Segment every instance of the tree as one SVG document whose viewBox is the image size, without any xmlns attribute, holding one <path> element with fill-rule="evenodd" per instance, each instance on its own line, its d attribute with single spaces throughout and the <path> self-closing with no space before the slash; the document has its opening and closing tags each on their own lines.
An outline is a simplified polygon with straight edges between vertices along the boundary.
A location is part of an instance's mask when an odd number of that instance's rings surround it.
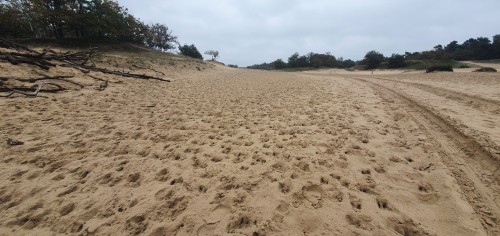
<svg viewBox="0 0 500 236">
<path fill-rule="evenodd" d="M 282 69 L 287 67 L 286 63 L 281 59 L 278 59 L 273 62 L 272 63 L 272 64 L 275 69 Z"/>
<path fill-rule="evenodd" d="M 331 68 L 335 66 L 336 64 L 336 58 L 332 55 L 329 53 L 322 54 L 314 53 L 309 53 L 308 57 L 309 57 L 310 66 L 318 68 L 321 67 L 327 67 Z"/>
<path fill-rule="evenodd" d="M 295 52 L 297 53 L 292 54 L 288 59 L 288 66 L 292 68 L 299 67 L 298 64 L 299 53 Z"/>
<path fill-rule="evenodd" d="M 500 34 L 498 35 L 493 36 L 493 58 L 500 58 Z"/>
<path fill-rule="evenodd" d="M 363 61 L 364 63 L 367 67 L 367 69 L 374 69 L 380 66 L 381 64 L 384 60 L 384 56 L 383 54 L 373 50 L 366 54 Z"/>
<path fill-rule="evenodd" d="M 207 52 L 206 50 L 204 54 L 211 56 L 213 58 L 210 60 L 215 61 L 218 56 L 219 56 L 219 52 L 216 50 L 208 50 Z"/>
<path fill-rule="evenodd" d="M 357 64 L 354 61 L 349 59 L 345 60 L 341 57 L 340 57 L 337 62 L 339 68 L 350 68 L 355 66 Z"/>
<path fill-rule="evenodd" d="M 180 46 L 179 49 L 182 55 L 194 58 L 203 60 L 203 58 L 201 54 L 195 46 L 194 44 L 189 45 L 185 44 L 184 46 Z"/>
<path fill-rule="evenodd" d="M 435 51 L 439 51 L 443 50 L 443 46 L 440 44 L 439 44 L 435 46 L 434 49 Z"/>
<path fill-rule="evenodd" d="M 156 49 L 163 50 L 167 50 L 175 48 L 175 47 L 174 43 L 178 43 L 177 41 L 177 37 L 172 35 L 172 32 L 168 29 L 167 25 L 159 24 L 148 25 L 147 30 L 146 39 L 145 39 L 147 46 L 152 47 Z"/>
<path fill-rule="evenodd" d="M 288 59 L 288 67 L 292 68 L 309 67 L 310 65 L 310 60 L 309 56 L 304 56 L 306 55 L 300 56 L 299 53 L 293 53 Z"/>
<path fill-rule="evenodd" d="M 460 46 L 457 41 L 454 41 L 450 42 L 446 47 L 445 45 L 445 50 L 448 52 L 453 52 L 457 50 Z"/>
<path fill-rule="evenodd" d="M 133 16 L 123 7 L 117 1 L 111 0 L 0 0 L 0 32 L 2 37 L 19 38 L 55 38 L 59 39 L 68 38 L 81 38 L 95 40 L 116 40 L 136 43 L 162 50 L 166 50 L 175 48 L 177 39 L 165 25 L 159 24 L 146 25 Z"/>
<path fill-rule="evenodd" d="M 391 68 L 401 68 L 406 66 L 405 57 L 402 55 L 396 54 L 392 54 L 392 55 L 388 60 L 388 67 Z"/>
</svg>

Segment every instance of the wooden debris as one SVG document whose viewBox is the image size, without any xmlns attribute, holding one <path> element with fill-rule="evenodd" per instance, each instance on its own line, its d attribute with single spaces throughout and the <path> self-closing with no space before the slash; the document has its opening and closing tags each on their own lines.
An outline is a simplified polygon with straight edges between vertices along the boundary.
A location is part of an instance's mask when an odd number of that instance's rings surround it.
<svg viewBox="0 0 500 236">
<path fill-rule="evenodd" d="M 23 141 L 15 140 L 11 138 L 8 138 L 7 140 L 7 144 L 11 146 L 22 145 L 25 143 Z"/>
<path fill-rule="evenodd" d="M 59 66 L 67 67 L 76 69 L 88 76 L 101 82 L 98 90 L 103 91 L 108 85 L 108 83 L 121 83 L 106 80 L 90 75 L 89 72 L 97 72 L 131 78 L 150 80 L 156 80 L 164 82 L 170 82 L 172 81 L 159 77 L 160 74 L 165 75 L 164 73 L 150 68 L 144 68 L 134 65 L 133 66 L 140 69 L 146 69 L 154 71 L 157 77 L 147 75 L 96 67 L 92 60 L 95 56 L 97 52 L 97 48 L 91 48 L 87 50 L 78 52 L 59 52 L 49 49 L 45 49 L 41 52 L 36 51 L 15 43 L 0 39 L 0 48 L 4 48 L 17 51 L 0 52 L 0 61 L 5 61 L 14 65 L 27 64 L 32 65 L 44 70 Z M 40 91 L 45 92 L 57 92 L 65 90 L 60 84 L 50 83 L 45 82 L 50 80 L 62 81 L 84 88 L 85 85 L 69 80 L 75 76 L 67 76 L 63 75 L 51 76 L 35 71 L 34 72 L 42 76 L 35 78 L 18 78 L 0 77 L 0 91 L 7 92 L 4 96 L 0 94 L 0 97 L 9 97 L 16 93 L 32 97 L 36 97 Z M 42 84 L 38 84 L 37 90 L 31 87 L 7 87 L 3 81 L 14 80 L 21 82 L 32 83 L 39 81 L 45 81 L 43 84 L 51 85 L 57 87 L 54 89 L 48 89 L 42 90 Z"/>
<path fill-rule="evenodd" d="M 141 67 L 136 65 L 133 65 L 131 66 L 139 69 L 142 69 L 154 71 L 157 75 L 160 74 L 164 76 L 165 74 L 163 72 L 156 70 L 152 68 Z"/>
<path fill-rule="evenodd" d="M 8 94 L 2 95 L 0 93 L 0 97 L 7 97 L 7 98 L 17 93 L 17 94 L 21 94 L 30 97 L 36 97 L 42 88 L 42 84 L 39 84 L 36 90 L 32 93 L 25 92 L 17 89 L 12 88 L 8 88 L 4 86 L 1 87 L 6 88 L 11 90 L 7 93 Z"/>
<path fill-rule="evenodd" d="M 99 72 L 107 74 L 119 75 L 120 76 L 133 78 L 149 80 L 156 80 L 166 82 L 170 82 L 172 81 L 168 80 L 156 77 L 150 76 L 143 74 L 136 74 L 128 72 L 123 71 L 112 70 L 101 68 L 94 67 L 82 66 L 82 68 Z"/>
</svg>

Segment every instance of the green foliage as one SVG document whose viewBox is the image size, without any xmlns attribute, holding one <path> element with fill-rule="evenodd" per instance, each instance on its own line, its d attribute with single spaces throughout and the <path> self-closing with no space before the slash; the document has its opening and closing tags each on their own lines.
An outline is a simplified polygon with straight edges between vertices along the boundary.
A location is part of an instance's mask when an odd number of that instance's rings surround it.
<svg viewBox="0 0 500 236">
<path fill-rule="evenodd" d="M 337 65 L 337 61 L 335 57 L 329 53 L 328 52 L 324 54 L 315 53 L 311 52 L 311 53 L 301 56 L 297 53 L 292 54 L 288 59 L 288 67 L 291 68 L 298 68 L 313 67 L 318 68 L 323 67 L 332 68 L 336 66 Z"/>
<path fill-rule="evenodd" d="M 157 49 L 162 50 L 167 50 L 175 48 L 175 44 L 173 43 L 177 43 L 177 37 L 172 35 L 172 33 L 168 28 L 168 27 L 162 24 L 155 24 L 151 25 L 148 25 L 147 28 L 145 40 L 147 46 Z"/>
<path fill-rule="evenodd" d="M 356 64 L 353 60 L 348 59 L 346 60 L 345 61 L 342 57 L 338 59 L 337 63 L 337 67 L 342 68 L 351 68 L 357 65 Z"/>
<path fill-rule="evenodd" d="M 252 69 L 270 70 L 274 69 L 274 65 L 271 63 L 263 63 L 259 64 L 255 64 L 251 66 L 247 66 L 247 68 Z"/>
<path fill-rule="evenodd" d="M 318 68 L 322 67 L 333 68 L 349 68 L 356 67 L 360 69 L 391 68 L 426 69 L 435 65 L 445 65 L 453 68 L 459 67 L 463 64 L 457 63 L 458 60 L 489 60 L 500 59 L 500 34 L 493 36 L 493 41 L 485 37 L 471 38 L 460 44 L 456 41 L 451 42 L 445 46 L 438 44 L 431 50 L 419 52 L 407 52 L 403 55 L 396 54 L 392 54 L 391 57 L 385 58 L 384 55 L 376 51 L 371 51 L 367 53 L 362 61 L 357 63 L 351 60 L 337 59 L 328 53 L 324 54 L 310 53 L 302 56 L 297 53 L 292 54 L 288 59 L 287 70 L 291 71 L 295 68 L 303 69 L 304 68 Z M 274 68 L 273 63 L 263 63 L 247 67 L 249 68 L 264 69 L 270 69 Z"/>
<path fill-rule="evenodd" d="M 367 67 L 367 69 L 373 69 L 377 68 L 381 65 L 384 60 L 384 56 L 383 54 L 376 51 L 372 50 L 365 55 L 363 62 Z"/>
<path fill-rule="evenodd" d="M 436 65 L 434 66 L 429 67 L 426 69 L 426 73 L 434 72 L 438 71 L 442 71 L 453 72 L 453 70 L 452 66 L 448 65 Z"/>
<path fill-rule="evenodd" d="M 19 38 L 54 38 L 58 39 L 69 38 L 78 38 L 106 40 L 114 40 L 132 42 L 162 50 L 166 50 L 174 48 L 177 39 L 165 25 L 158 24 L 146 25 L 128 13 L 126 9 L 119 5 L 116 1 L 108 0 L 5 0 L 0 2 L 0 32 L 2 37 Z"/>
<path fill-rule="evenodd" d="M 440 45 L 436 46 L 433 50 L 426 51 L 419 53 L 407 53 L 406 58 L 410 60 L 481 60 L 496 59 L 500 58 L 500 35 L 494 35 L 493 38 L 493 42 L 488 38 L 485 37 L 471 38 L 467 40 L 460 44 L 456 41 L 452 41 L 444 47 Z"/>
<path fill-rule="evenodd" d="M 309 59 L 307 56 L 300 56 L 299 53 L 293 53 L 288 59 L 288 67 L 291 68 L 295 68 L 308 67 L 310 66 Z"/>
<path fill-rule="evenodd" d="M 339 63 L 335 57 L 328 52 L 323 54 L 310 52 L 312 53 L 302 56 L 297 53 L 292 54 L 288 59 L 288 63 L 280 59 L 275 60 L 274 62 L 268 63 L 257 64 L 252 66 L 246 67 L 253 69 L 286 69 L 286 71 L 299 71 L 308 70 L 312 68 L 330 68 L 341 67 L 345 65 Z M 344 61 L 350 66 L 355 63 L 351 60 Z"/>
<path fill-rule="evenodd" d="M 310 52 L 308 56 L 311 68 L 312 67 L 319 68 L 323 67 L 332 68 L 336 66 L 336 62 L 337 62 L 335 57 L 329 53 L 322 54 L 314 53 Z"/>
<path fill-rule="evenodd" d="M 274 69 L 282 69 L 287 67 L 287 65 L 282 59 L 279 59 L 275 60 L 275 61 L 271 63 L 273 65 Z"/>
<path fill-rule="evenodd" d="M 406 66 L 405 57 L 402 55 L 396 54 L 392 54 L 392 56 L 388 58 L 388 68 L 393 68 L 393 69 L 397 68 L 401 68 Z"/>
<path fill-rule="evenodd" d="M 238 65 L 232 64 L 228 64 L 228 67 L 235 68 L 239 68 Z"/>
<path fill-rule="evenodd" d="M 180 46 L 179 49 L 182 55 L 194 58 L 203 60 L 203 58 L 201 54 L 195 46 L 194 44 L 188 45 L 185 44 L 184 46 Z"/>
</svg>

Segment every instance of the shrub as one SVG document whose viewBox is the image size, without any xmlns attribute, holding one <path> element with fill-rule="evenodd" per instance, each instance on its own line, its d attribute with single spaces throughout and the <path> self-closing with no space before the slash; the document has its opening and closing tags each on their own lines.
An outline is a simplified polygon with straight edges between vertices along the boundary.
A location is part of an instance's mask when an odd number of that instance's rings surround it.
<svg viewBox="0 0 500 236">
<path fill-rule="evenodd" d="M 271 63 L 274 67 L 274 69 L 282 69 L 287 67 L 287 65 L 282 59 L 279 59 L 275 60 L 275 61 Z"/>
<path fill-rule="evenodd" d="M 438 71 L 446 71 L 453 72 L 453 69 L 451 65 L 437 65 L 429 67 L 426 69 L 426 73 L 428 73 Z"/>
<path fill-rule="evenodd" d="M 461 68 L 470 68 L 470 66 L 466 64 L 462 64 L 458 67 Z"/>
<path fill-rule="evenodd" d="M 375 69 L 381 65 L 384 60 L 384 56 L 383 54 L 376 51 L 371 51 L 366 54 L 364 59 L 363 61 L 364 63 L 367 67 L 367 69 Z"/>
<path fill-rule="evenodd" d="M 473 72 L 496 72 L 498 71 L 494 68 L 488 67 L 485 67 L 478 69 Z"/>
<path fill-rule="evenodd" d="M 185 44 L 184 46 L 180 46 L 179 48 L 180 52 L 182 55 L 194 58 L 203 60 L 203 58 L 201 54 L 195 46 L 194 44 L 189 45 Z"/>
<path fill-rule="evenodd" d="M 392 54 L 392 55 L 388 60 L 388 68 L 396 69 L 397 68 L 401 68 L 406 66 L 405 57 L 402 55 L 396 54 Z"/>
<path fill-rule="evenodd" d="M 238 68 L 238 65 L 230 64 L 228 64 L 228 66 L 234 68 Z"/>
</svg>

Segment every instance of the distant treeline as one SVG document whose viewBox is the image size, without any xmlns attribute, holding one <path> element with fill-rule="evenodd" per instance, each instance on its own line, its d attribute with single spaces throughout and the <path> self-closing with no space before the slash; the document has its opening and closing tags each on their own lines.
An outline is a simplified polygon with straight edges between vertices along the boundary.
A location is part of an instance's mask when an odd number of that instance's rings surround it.
<svg viewBox="0 0 500 236">
<path fill-rule="evenodd" d="M 383 54 L 376 51 L 371 51 L 366 54 L 363 60 L 355 62 L 349 59 L 345 60 L 341 58 L 338 59 L 329 53 L 321 54 L 315 53 L 311 53 L 301 56 L 297 53 L 295 53 L 289 57 L 287 63 L 280 58 L 272 62 L 253 65 L 247 67 L 253 69 L 265 69 L 304 68 L 348 68 L 358 66 L 365 69 L 386 68 L 400 68 L 408 66 L 410 61 L 429 61 L 439 63 L 440 61 L 461 60 L 477 60 L 500 59 L 500 35 L 495 35 L 492 42 L 489 38 L 481 37 L 468 39 L 464 43 L 460 44 L 456 41 L 451 42 L 445 46 L 439 45 L 435 46 L 432 50 L 420 52 L 407 52 L 403 55 L 399 54 L 393 54 L 389 57 L 384 56 Z"/>
<path fill-rule="evenodd" d="M 177 45 L 177 39 L 168 28 L 168 27 L 162 24 L 155 24 L 147 25 L 128 13 L 127 9 L 124 8 L 114 1 L 108 0 L 0 0 L 0 37 L 9 38 L 54 38 L 58 39 L 75 38 L 94 40 L 113 40 L 130 42 L 147 46 L 162 50 L 174 49 Z"/>
<path fill-rule="evenodd" d="M 273 62 L 269 63 L 265 63 L 248 66 L 248 68 L 255 69 L 272 69 L 295 68 L 333 68 L 337 67 L 342 68 L 348 68 L 354 66 L 355 62 L 351 60 L 345 60 L 342 58 L 337 58 L 328 52 L 323 54 L 312 52 L 302 56 L 298 53 L 295 53 L 288 58 L 288 62 L 283 61 L 282 59 L 278 59 Z"/>
</svg>

